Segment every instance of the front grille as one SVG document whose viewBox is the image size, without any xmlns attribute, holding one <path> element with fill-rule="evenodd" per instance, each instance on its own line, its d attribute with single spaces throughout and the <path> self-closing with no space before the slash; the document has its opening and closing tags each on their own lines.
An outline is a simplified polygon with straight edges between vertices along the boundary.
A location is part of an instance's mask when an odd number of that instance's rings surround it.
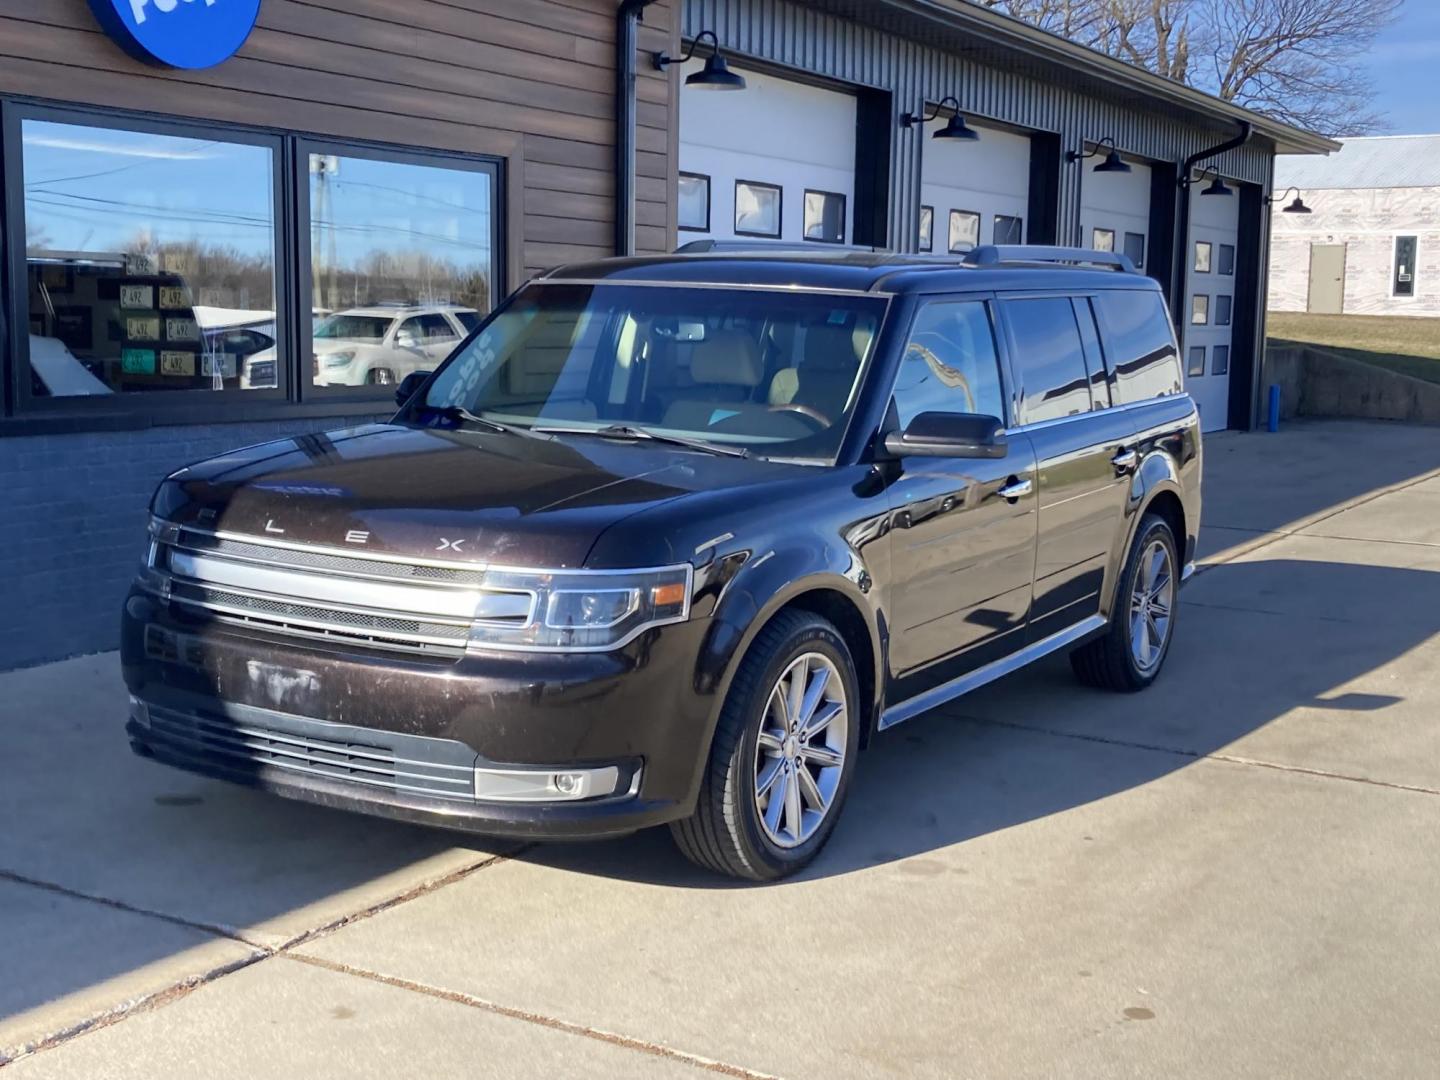
<svg viewBox="0 0 1440 1080">
<path fill-rule="evenodd" d="M 534 616 L 532 594 L 484 588 L 484 566 L 404 561 L 277 544 L 183 528 L 162 534 L 152 557 L 153 570 L 167 579 L 170 603 L 189 614 L 275 633 L 356 646 L 431 656 L 457 657 L 463 653 L 475 619 L 523 628 Z"/>
<path fill-rule="evenodd" d="M 472 801 L 475 792 L 473 767 L 401 757 L 383 745 L 302 736 L 251 723 L 241 723 L 220 716 L 197 715 L 151 706 L 149 712 L 150 729 L 157 738 L 188 755 L 212 759 L 232 769 L 260 767 L 335 780 L 364 787 L 446 799 Z"/>
</svg>

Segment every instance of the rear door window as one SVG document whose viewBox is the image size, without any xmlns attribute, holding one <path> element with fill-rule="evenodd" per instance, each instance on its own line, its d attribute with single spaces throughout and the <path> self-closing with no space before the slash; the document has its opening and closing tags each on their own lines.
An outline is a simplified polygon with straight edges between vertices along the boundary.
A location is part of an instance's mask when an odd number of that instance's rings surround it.
<svg viewBox="0 0 1440 1080">
<path fill-rule="evenodd" d="M 1128 404 L 1182 392 L 1179 354 L 1163 298 L 1157 290 L 1106 290 L 1095 295 L 1092 300 L 1101 331 L 1106 356 L 1114 373 L 1116 404 Z"/>
<path fill-rule="evenodd" d="M 1067 297 L 1005 299 L 1004 304 L 1012 338 L 1011 365 L 1016 384 L 1017 423 L 1021 425 L 1056 419 L 1087 412 L 1091 410 L 1091 382 L 1079 329 L 1071 299 Z"/>
</svg>

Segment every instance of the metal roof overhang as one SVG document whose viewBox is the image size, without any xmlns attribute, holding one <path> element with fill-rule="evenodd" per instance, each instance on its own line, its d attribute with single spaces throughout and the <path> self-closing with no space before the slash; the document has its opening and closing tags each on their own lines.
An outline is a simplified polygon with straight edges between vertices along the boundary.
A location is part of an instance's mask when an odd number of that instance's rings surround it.
<svg viewBox="0 0 1440 1080">
<path fill-rule="evenodd" d="M 1070 88 L 1100 94 L 1146 108 L 1163 107 L 1166 111 L 1213 124 L 1217 120 L 1250 121 L 1256 133 L 1274 142 L 1278 153 L 1327 154 L 1339 150 L 1340 143 L 1229 103 L 1215 96 L 1155 74 L 997 12 L 960 0 L 802 0 L 807 6 L 946 49 L 973 54 L 989 63 Z"/>
</svg>

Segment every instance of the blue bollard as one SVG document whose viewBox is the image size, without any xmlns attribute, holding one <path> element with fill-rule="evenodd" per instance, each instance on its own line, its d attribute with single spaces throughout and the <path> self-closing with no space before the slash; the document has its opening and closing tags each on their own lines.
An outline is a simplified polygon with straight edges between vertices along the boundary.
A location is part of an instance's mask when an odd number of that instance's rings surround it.
<svg viewBox="0 0 1440 1080">
<path fill-rule="evenodd" d="M 1271 434 L 1279 431 L 1281 402 L 1281 387 L 1277 384 L 1270 384 L 1268 392 L 1268 406 L 1267 429 Z"/>
</svg>

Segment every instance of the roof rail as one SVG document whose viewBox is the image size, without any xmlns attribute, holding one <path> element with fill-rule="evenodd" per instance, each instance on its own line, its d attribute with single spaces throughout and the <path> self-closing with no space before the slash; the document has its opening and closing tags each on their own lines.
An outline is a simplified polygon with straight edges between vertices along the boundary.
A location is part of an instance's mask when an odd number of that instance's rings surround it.
<svg viewBox="0 0 1440 1080">
<path fill-rule="evenodd" d="M 974 248 L 965 254 L 962 261 L 970 266 L 995 266 L 1010 263 L 1065 263 L 1103 267 L 1124 273 L 1138 273 L 1133 263 L 1125 254 L 1073 247 L 1016 245 L 985 245 Z"/>
<path fill-rule="evenodd" d="M 822 254 L 829 251 L 877 253 L 888 249 L 863 246 L 827 243 L 756 239 L 707 238 L 690 241 L 675 249 L 675 254 L 691 254 L 737 252 L 805 252 L 815 254 Z"/>
</svg>

